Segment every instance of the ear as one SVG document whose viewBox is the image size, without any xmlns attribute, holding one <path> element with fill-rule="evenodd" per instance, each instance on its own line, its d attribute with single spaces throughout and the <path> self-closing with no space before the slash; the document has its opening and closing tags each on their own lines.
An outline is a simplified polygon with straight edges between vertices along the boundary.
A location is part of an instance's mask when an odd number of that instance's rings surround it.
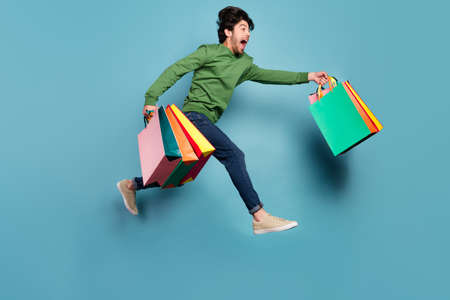
<svg viewBox="0 0 450 300">
<path fill-rule="evenodd" d="M 224 29 L 224 32 L 227 37 L 231 37 L 232 33 L 233 32 L 227 29 Z"/>
</svg>

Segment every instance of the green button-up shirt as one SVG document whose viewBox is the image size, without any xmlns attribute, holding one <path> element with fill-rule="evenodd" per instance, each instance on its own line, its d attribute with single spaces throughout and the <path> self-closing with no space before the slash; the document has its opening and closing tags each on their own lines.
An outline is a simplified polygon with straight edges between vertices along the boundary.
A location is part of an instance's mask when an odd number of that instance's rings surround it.
<svg viewBox="0 0 450 300">
<path fill-rule="evenodd" d="M 228 105 L 233 92 L 234 88 L 243 82 L 249 80 L 266 84 L 299 84 L 308 82 L 308 72 L 295 72 L 263 69 L 253 63 L 253 58 L 245 53 L 239 56 L 235 56 L 229 48 L 222 44 L 205 44 L 198 47 L 196 51 L 168 67 L 151 86 L 147 91 L 145 95 L 145 105 L 156 105 L 158 98 L 169 88 L 184 75 L 189 72 L 194 71 L 191 87 L 188 96 L 184 99 L 183 112 L 195 111 L 203 114 L 214 123 L 218 120 Z"/>
</svg>

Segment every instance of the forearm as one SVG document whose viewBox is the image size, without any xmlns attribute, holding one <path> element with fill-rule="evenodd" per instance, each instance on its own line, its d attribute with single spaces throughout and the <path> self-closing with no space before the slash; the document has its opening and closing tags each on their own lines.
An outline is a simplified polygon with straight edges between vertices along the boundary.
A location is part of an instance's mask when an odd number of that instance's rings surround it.
<svg viewBox="0 0 450 300">
<path fill-rule="evenodd" d="M 296 72 L 277 70 L 273 70 L 260 68 L 255 65 L 253 65 L 249 72 L 248 76 L 248 80 L 249 80 L 265 84 L 283 84 L 287 85 L 292 84 L 298 84 L 305 83 L 309 82 L 308 76 L 308 72 Z"/>
<path fill-rule="evenodd" d="M 259 78 L 254 81 L 265 84 L 278 84 L 283 85 L 307 83 L 308 81 L 308 72 L 295 72 L 276 70 L 266 70 L 261 73 Z"/>
</svg>

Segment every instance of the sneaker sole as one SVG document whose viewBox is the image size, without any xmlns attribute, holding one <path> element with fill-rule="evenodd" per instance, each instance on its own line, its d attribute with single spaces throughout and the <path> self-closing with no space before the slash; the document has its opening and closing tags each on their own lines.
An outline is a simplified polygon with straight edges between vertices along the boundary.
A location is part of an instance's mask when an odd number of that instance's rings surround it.
<svg viewBox="0 0 450 300">
<path fill-rule="evenodd" d="M 122 196 L 124 204 L 127 209 L 131 214 L 135 215 L 139 214 L 137 213 L 130 208 L 127 202 L 123 192 L 120 186 L 120 182 L 119 181 L 116 185 L 118 189 Z"/>
<path fill-rule="evenodd" d="M 277 232 L 287 230 L 295 227 L 299 225 L 298 224 L 295 220 L 294 222 L 278 227 L 275 228 L 261 229 L 254 230 L 254 234 L 262 234 L 272 232 Z"/>
</svg>

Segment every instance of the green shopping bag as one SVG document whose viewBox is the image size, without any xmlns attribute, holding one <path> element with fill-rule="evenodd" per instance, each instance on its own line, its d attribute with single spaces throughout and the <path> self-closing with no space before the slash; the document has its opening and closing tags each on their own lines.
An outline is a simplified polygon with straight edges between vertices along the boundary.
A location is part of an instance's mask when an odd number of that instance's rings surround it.
<svg viewBox="0 0 450 300">
<path fill-rule="evenodd" d="M 338 84 L 319 100 L 310 105 L 310 110 L 314 119 L 331 150 L 335 157 L 349 150 L 374 134 L 370 130 L 363 119 L 341 83 Z"/>
</svg>

